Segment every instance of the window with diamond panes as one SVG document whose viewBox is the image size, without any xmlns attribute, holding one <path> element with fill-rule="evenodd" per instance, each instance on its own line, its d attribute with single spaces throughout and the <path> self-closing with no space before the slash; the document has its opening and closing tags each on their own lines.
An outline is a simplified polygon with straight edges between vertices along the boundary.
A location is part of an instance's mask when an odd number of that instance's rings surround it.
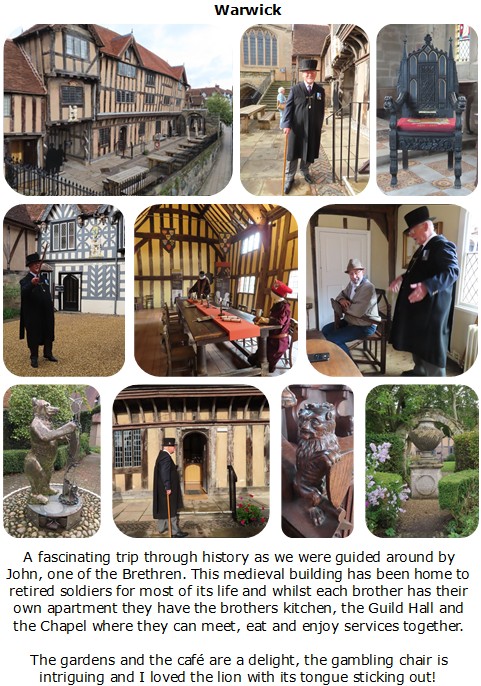
<svg viewBox="0 0 481 686">
<path fill-rule="evenodd" d="M 466 228 L 464 238 L 464 245 L 462 258 L 460 282 L 459 287 L 458 305 L 470 309 L 476 309 L 478 302 L 478 226 L 471 215 L 469 215 L 466 222 Z"/>
<path fill-rule="evenodd" d="M 465 24 L 460 24 L 456 25 L 456 29 L 455 56 L 456 62 L 469 62 L 470 54 L 470 27 Z"/>
</svg>

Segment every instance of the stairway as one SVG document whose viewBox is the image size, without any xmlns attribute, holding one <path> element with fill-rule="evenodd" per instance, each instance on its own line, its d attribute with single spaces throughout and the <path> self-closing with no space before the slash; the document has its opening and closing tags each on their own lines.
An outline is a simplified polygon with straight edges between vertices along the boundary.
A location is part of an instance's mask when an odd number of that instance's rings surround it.
<svg viewBox="0 0 481 686">
<path fill-rule="evenodd" d="M 280 81 L 273 81 L 260 100 L 259 103 L 260 104 L 266 105 L 266 111 L 277 111 L 277 100 L 278 90 L 282 85 L 285 89 L 285 94 L 286 98 L 288 97 L 290 88 L 290 82 Z"/>
</svg>

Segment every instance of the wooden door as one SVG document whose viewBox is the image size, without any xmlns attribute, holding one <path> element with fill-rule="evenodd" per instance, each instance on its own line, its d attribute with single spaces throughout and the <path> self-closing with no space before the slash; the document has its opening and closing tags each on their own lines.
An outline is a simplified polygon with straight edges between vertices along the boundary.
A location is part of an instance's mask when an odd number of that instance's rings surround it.
<svg viewBox="0 0 481 686">
<path fill-rule="evenodd" d="M 340 291 L 344 289 L 350 279 L 345 271 L 350 258 L 359 258 L 367 269 L 365 273 L 369 278 L 370 262 L 370 232 L 365 230 L 331 229 L 317 226 L 315 230 L 316 254 L 316 263 L 318 282 L 317 302 L 319 325 L 320 330 L 325 325 L 333 320 L 333 312 L 331 304 L 331 298 L 336 298 Z"/>
</svg>

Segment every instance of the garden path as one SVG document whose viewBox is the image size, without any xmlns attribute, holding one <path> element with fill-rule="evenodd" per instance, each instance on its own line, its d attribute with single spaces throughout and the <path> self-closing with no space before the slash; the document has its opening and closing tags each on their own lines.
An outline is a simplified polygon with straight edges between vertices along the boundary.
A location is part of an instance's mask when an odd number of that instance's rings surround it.
<svg viewBox="0 0 481 686">
<path fill-rule="evenodd" d="M 451 518 L 450 512 L 446 510 L 440 510 L 438 499 L 409 499 L 403 506 L 405 512 L 400 514 L 397 530 L 397 537 L 402 538 L 435 538 L 446 537 L 445 527 Z"/>
</svg>

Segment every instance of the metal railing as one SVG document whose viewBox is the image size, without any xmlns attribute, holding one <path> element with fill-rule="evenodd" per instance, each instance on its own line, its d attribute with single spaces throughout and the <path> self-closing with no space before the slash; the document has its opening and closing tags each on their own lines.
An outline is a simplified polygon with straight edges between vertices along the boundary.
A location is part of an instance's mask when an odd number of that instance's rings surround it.
<svg viewBox="0 0 481 686">
<path fill-rule="evenodd" d="M 363 105 L 369 107 L 369 101 L 352 102 L 338 109 L 326 118 L 326 126 L 332 118 L 332 182 L 342 181 L 343 175 L 343 164 L 346 168 L 346 174 L 344 175 L 347 179 L 351 178 L 351 167 L 353 171 L 354 182 L 357 182 L 359 171 L 359 151 L 361 136 L 361 118 Z M 347 119 L 347 155 L 344 155 L 345 119 Z"/>
<path fill-rule="evenodd" d="M 236 473 L 232 465 L 227 465 L 228 473 L 229 495 L 229 505 L 231 512 L 233 520 L 236 521 L 237 517 L 236 513 L 237 507 L 236 487 L 237 477 Z"/>
<path fill-rule="evenodd" d="M 38 167 L 5 160 L 4 165 L 4 169 L 6 181 L 12 188 L 23 195 L 31 196 L 66 196 L 70 195 L 77 196 L 87 195 L 94 196 L 104 194 L 62 177 L 59 173 L 48 172 Z"/>
</svg>

